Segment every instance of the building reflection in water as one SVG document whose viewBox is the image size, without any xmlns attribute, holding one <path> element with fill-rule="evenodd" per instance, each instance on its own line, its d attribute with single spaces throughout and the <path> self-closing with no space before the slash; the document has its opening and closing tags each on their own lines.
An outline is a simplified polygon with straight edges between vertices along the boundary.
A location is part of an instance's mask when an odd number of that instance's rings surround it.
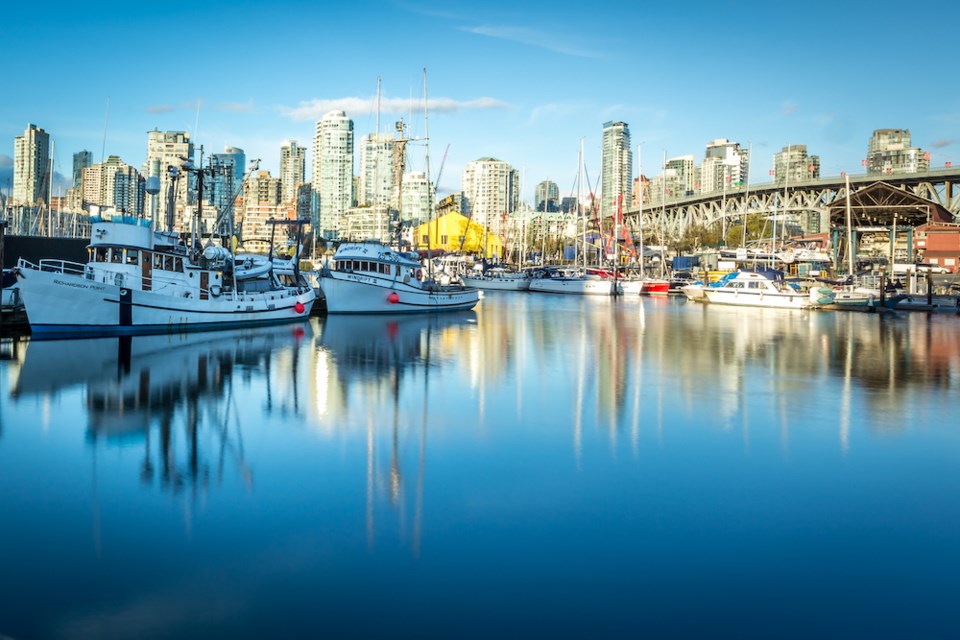
<svg viewBox="0 0 960 640">
<path fill-rule="evenodd" d="M 301 415 L 296 379 L 300 351 L 295 346 L 313 332 L 309 323 L 218 332 L 29 342 L 10 397 L 15 402 L 38 398 L 46 401 L 74 390 L 81 391 L 87 420 L 87 433 L 92 447 L 143 445 L 140 479 L 146 486 L 158 482 L 160 486 L 176 493 L 189 489 L 194 496 L 209 489 L 212 480 L 219 484 L 228 465 L 234 465 L 248 489 L 253 484 L 253 471 L 245 458 L 235 382 L 255 378 L 265 380 L 264 411 L 294 416 Z"/>
<path fill-rule="evenodd" d="M 414 553 L 418 555 L 422 525 L 424 482 L 430 401 L 431 377 L 458 353 L 466 340 L 465 334 L 475 332 L 477 324 L 475 312 L 449 314 L 350 316 L 329 316 L 321 322 L 317 343 L 316 380 L 325 387 L 315 393 L 323 398 L 321 419 L 329 429 L 342 428 L 349 419 L 352 400 L 362 407 L 366 447 L 366 525 L 368 546 L 376 543 L 377 495 L 385 496 L 389 508 L 396 512 L 401 531 L 408 526 L 409 494 L 413 493 L 412 537 Z M 404 452 L 412 440 L 416 441 L 415 470 L 406 468 Z"/>
</svg>

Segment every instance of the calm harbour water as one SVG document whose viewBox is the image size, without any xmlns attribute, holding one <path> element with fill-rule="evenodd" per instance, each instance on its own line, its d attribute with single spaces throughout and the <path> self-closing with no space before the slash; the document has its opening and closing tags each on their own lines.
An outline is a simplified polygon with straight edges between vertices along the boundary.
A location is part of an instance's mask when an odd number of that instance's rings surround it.
<svg viewBox="0 0 960 640">
<path fill-rule="evenodd" d="M 732 309 L 655 299 L 617 301 L 491 292 L 474 313 L 434 317 L 338 317 L 278 328 L 123 339 L 3 343 L 0 364 L 0 638 L 476 636 L 956 637 L 960 570 L 960 317 Z"/>
</svg>

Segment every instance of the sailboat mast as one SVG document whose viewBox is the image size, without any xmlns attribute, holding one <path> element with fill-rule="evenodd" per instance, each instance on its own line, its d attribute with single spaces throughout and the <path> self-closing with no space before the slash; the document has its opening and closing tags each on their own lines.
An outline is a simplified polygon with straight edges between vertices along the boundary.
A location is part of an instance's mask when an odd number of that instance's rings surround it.
<svg viewBox="0 0 960 640">
<path fill-rule="evenodd" d="M 665 149 L 663 153 L 662 190 L 662 208 L 660 224 L 660 242 L 661 246 L 660 255 L 660 267 L 661 277 L 665 276 L 665 257 L 666 249 L 665 230 L 666 208 L 666 181 L 667 159 L 667 153 Z"/>
<path fill-rule="evenodd" d="M 381 78 L 378 74 L 377 83 L 376 116 L 375 123 L 374 146 L 374 174 L 372 194 L 373 200 L 374 212 L 377 218 L 377 233 L 380 240 L 383 240 L 383 217 L 380 208 L 380 184 L 379 171 L 381 144 L 380 141 L 380 119 L 381 97 Z"/>
<path fill-rule="evenodd" d="M 638 143 L 638 171 L 639 193 L 639 210 L 638 217 L 639 225 L 640 245 L 639 256 L 640 272 L 641 278 L 645 276 L 644 257 L 643 217 L 644 189 L 642 170 L 642 156 L 641 145 Z"/>
</svg>

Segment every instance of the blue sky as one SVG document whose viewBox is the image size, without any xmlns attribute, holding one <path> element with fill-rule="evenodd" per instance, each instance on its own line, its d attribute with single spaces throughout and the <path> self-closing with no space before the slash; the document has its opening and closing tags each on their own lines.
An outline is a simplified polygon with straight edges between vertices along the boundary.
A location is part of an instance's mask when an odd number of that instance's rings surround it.
<svg viewBox="0 0 960 640">
<path fill-rule="evenodd" d="M 707 141 L 724 137 L 753 147 L 752 182 L 768 182 L 773 154 L 788 144 L 803 144 L 822 161 L 822 174 L 858 173 L 874 128 L 909 128 L 915 145 L 930 151 L 932 165 L 960 164 L 960 90 L 951 76 L 958 54 L 950 29 L 960 15 L 960 4 L 939 0 L 916 5 L 888 2 L 661 2 L 442 2 L 356 0 L 352 3 L 288 2 L 265 3 L 244 1 L 195 3 L 69 3 L 17 4 L 0 10 L 5 28 L 1 46 L 8 70 L 0 113 L 0 185 L 6 191 L 14 140 L 30 121 L 48 130 L 56 144 L 56 171 L 69 175 L 73 152 L 88 148 L 97 162 L 104 152 L 139 167 L 145 159 L 147 130 L 187 130 L 208 154 L 236 145 L 277 174 L 280 143 L 291 138 L 311 149 L 315 120 L 329 109 L 342 108 L 354 120 L 357 139 L 376 128 L 374 105 L 378 75 L 382 78 L 381 129 L 413 110 L 410 133 L 423 136 L 423 69 L 427 68 L 431 172 L 435 178 L 443 163 L 440 194 L 459 189 L 461 169 L 468 161 L 494 155 L 524 172 L 524 198 L 530 201 L 535 183 L 550 177 L 566 196 L 573 188 L 581 137 L 591 179 L 599 175 L 601 127 L 609 119 L 628 122 L 635 147 L 642 142 L 644 174 L 657 175 L 662 157 L 692 154 L 701 161 Z M 423 169 L 425 148 L 412 146 L 409 161 L 414 170 Z"/>
</svg>

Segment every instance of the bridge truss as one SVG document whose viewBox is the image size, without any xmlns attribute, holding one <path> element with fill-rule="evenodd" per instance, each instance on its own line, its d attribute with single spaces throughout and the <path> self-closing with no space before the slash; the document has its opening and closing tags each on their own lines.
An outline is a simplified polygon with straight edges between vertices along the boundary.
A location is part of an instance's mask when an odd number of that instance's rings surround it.
<svg viewBox="0 0 960 640">
<path fill-rule="evenodd" d="M 645 229 L 662 230 L 668 239 L 676 240 L 681 238 L 693 227 L 708 228 L 736 222 L 744 215 L 759 214 L 771 216 L 775 213 L 800 225 L 806 233 L 823 233 L 830 230 L 830 209 L 834 203 L 847 197 L 844 176 L 786 185 L 780 184 L 766 184 L 676 199 L 644 208 L 642 225 Z M 950 212 L 956 222 L 960 222 L 960 189 L 955 188 L 960 181 L 960 170 L 951 168 L 931 171 L 922 174 L 850 176 L 851 194 L 879 182 L 910 193 Z M 639 207 L 624 211 L 626 221 L 634 231 L 641 225 Z"/>
</svg>

